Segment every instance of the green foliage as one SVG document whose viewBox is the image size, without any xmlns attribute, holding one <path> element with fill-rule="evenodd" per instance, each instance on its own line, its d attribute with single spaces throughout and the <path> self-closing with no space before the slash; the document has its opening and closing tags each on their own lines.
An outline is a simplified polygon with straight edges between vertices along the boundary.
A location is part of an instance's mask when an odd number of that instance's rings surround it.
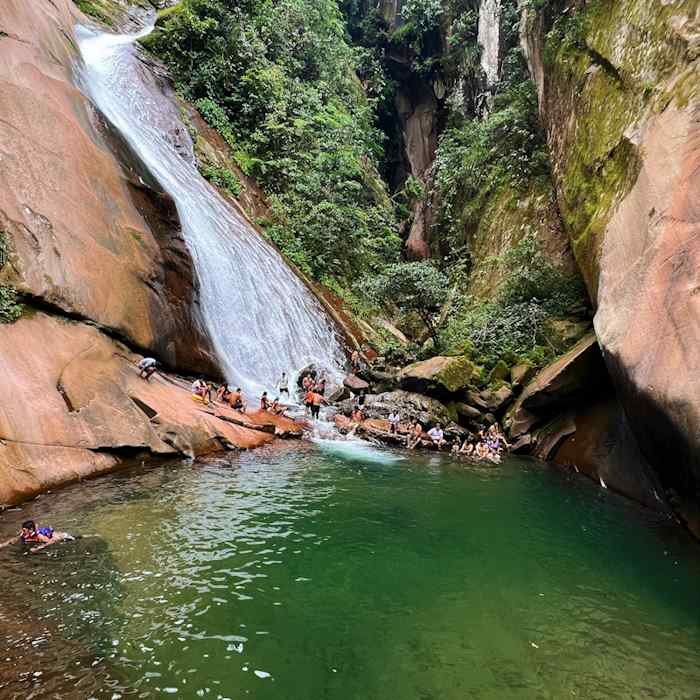
<svg viewBox="0 0 700 700">
<path fill-rule="evenodd" d="M 270 197 L 274 219 L 268 228 L 269 235 L 294 262 L 317 279 L 327 274 L 350 281 L 399 258 L 400 242 L 394 208 L 375 172 L 382 153 L 382 137 L 374 125 L 375 106 L 386 89 L 369 56 L 357 52 L 347 41 L 343 21 L 335 0 L 245 0 L 184 0 L 178 12 L 167 18 L 150 46 L 168 63 L 180 90 L 197 105 L 205 120 L 223 135 L 245 173 L 254 177 Z M 354 72 L 360 63 L 373 93 L 368 100 Z"/>
<path fill-rule="evenodd" d="M 506 184 L 520 189 L 535 178 L 548 178 L 548 155 L 537 115 L 537 98 L 530 80 L 512 85 L 507 91 L 497 96 L 492 111 L 486 119 L 465 119 L 454 124 L 446 130 L 440 141 L 436 157 L 436 184 L 442 204 L 439 216 L 453 247 L 464 243 L 465 235 L 476 227 L 490 195 Z"/>
<path fill-rule="evenodd" d="M 205 165 L 201 167 L 201 174 L 211 183 L 225 190 L 235 198 L 242 192 L 242 186 L 236 174 L 229 169 L 210 165 Z"/>
<path fill-rule="evenodd" d="M 515 245 L 507 250 L 502 258 L 510 273 L 499 291 L 499 298 L 502 304 L 509 305 L 534 302 L 540 305 L 548 314 L 563 315 L 579 312 L 585 309 L 585 291 L 581 278 L 575 275 L 569 275 L 554 267 L 550 260 L 539 244 L 535 235 L 530 233 L 526 235 Z"/>
<path fill-rule="evenodd" d="M 4 285 L 0 285 L 0 323 L 5 324 L 12 323 L 20 317 L 23 311 L 23 305 L 20 303 L 17 291 L 14 287 Z"/>
<path fill-rule="evenodd" d="M 508 362 L 527 361 L 538 367 L 553 359 L 560 350 L 550 339 L 549 322 L 562 317 L 584 317 L 587 309 L 583 284 L 578 276 L 566 274 L 553 266 L 533 235 L 527 235 L 503 256 L 510 272 L 493 301 L 486 302 L 470 297 L 463 298 L 458 308 L 441 332 L 441 344 L 451 352 L 462 352 L 474 356 L 478 363 L 490 370 L 501 359 L 506 358 Z"/>
<path fill-rule="evenodd" d="M 437 345 L 438 341 L 437 330 L 435 326 L 435 315 L 445 301 L 449 281 L 446 275 L 428 261 L 399 263 L 388 266 L 382 273 L 364 283 L 363 290 L 376 304 L 385 306 L 393 304 L 403 313 L 412 312 L 418 314 Z"/>
<path fill-rule="evenodd" d="M 419 32 L 423 33 L 437 28 L 444 10 L 441 0 L 406 0 L 401 7 L 400 14 L 402 19 L 408 24 L 412 24 Z"/>
<path fill-rule="evenodd" d="M 98 3 L 93 0 L 74 0 L 75 3 L 81 11 L 86 15 L 101 21 L 106 21 L 107 16 L 103 8 Z"/>
</svg>

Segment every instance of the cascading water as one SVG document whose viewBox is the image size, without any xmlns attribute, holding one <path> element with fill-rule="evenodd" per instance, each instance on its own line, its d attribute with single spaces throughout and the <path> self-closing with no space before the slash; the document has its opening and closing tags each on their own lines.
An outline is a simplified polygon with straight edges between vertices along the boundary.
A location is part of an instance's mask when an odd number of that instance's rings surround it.
<svg viewBox="0 0 700 700">
<path fill-rule="evenodd" d="M 481 60 L 481 65 L 486 77 L 487 88 L 490 90 L 499 80 L 500 76 L 500 28 L 501 6 L 500 0 L 481 0 L 479 10 L 478 32 L 477 40 L 482 49 Z"/>
<path fill-rule="evenodd" d="M 343 354 L 333 327 L 319 303 L 302 282 L 289 268 L 275 249 L 261 238 L 248 224 L 198 173 L 191 151 L 184 155 L 173 137 L 188 139 L 187 131 L 180 121 L 176 108 L 158 87 L 153 76 L 138 58 L 133 42 L 152 31 L 152 26 L 135 35 L 114 35 L 77 27 L 77 34 L 84 65 L 78 68 L 79 82 L 100 110 L 128 142 L 176 204 L 185 239 L 191 254 L 199 281 L 202 321 L 211 339 L 229 383 L 238 385 L 251 394 L 271 387 L 283 370 L 291 374 L 312 362 L 334 375 L 344 363 Z"/>
</svg>

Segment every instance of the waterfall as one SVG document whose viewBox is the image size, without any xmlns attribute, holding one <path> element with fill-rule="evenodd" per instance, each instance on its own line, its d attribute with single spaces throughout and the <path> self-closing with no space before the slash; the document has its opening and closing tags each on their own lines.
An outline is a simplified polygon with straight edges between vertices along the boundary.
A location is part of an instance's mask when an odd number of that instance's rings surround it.
<svg viewBox="0 0 700 700">
<path fill-rule="evenodd" d="M 127 141 L 176 204 L 185 240 L 193 260 L 198 280 L 202 322 L 208 333 L 228 381 L 253 394 L 272 387 L 283 370 L 293 377 L 298 370 L 313 362 L 335 375 L 344 363 L 342 350 L 333 326 L 316 298 L 285 263 L 277 251 L 260 236 L 198 173 L 191 150 L 191 142 L 186 141 L 188 153 L 182 154 L 182 139 L 188 139 L 187 130 L 180 121 L 177 108 L 159 89 L 149 69 L 139 59 L 133 42 L 151 31 L 152 26 L 135 35 L 120 35 L 98 32 L 79 26 L 76 31 L 83 64 L 76 69 L 78 82 L 98 108 Z"/>
<path fill-rule="evenodd" d="M 500 27 L 501 5 L 500 0 L 480 0 L 477 40 L 482 49 L 481 60 L 481 65 L 486 77 L 487 87 L 490 91 L 500 78 Z"/>
</svg>

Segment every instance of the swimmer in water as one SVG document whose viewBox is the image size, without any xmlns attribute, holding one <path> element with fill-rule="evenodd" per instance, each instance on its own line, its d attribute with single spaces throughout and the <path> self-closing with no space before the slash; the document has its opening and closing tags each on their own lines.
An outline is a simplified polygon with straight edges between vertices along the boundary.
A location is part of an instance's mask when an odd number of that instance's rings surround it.
<svg viewBox="0 0 700 700">
<path fill-rule="evenodd" d="M 22 525 L 21 531 L 14 537 L 0 544 L 0 549 L 15 543 L 30 544 L 36 544 L 28 551 L 35 553 L 52 545 L 62 541 L 71 541 L 77 538 L 65 532 L 58 532 L 50 527 L 37 527 L 35 521 L 31 520 L 27 520 Z"/>
</svg>

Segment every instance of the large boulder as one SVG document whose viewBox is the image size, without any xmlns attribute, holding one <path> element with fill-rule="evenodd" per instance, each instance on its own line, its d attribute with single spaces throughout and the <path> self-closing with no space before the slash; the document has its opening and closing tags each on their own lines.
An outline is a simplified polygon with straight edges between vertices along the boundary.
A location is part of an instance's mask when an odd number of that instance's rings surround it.
<svg viewBox="0 0 700 700">
<path fill-rule="evenodd" d="M 12 398 L 0 404 L 0 505 L 14 503 L 59 484 L 115 468 L 126 458 L 140 452 L 146 455 L 186 455 L 192 457 L 226 449 L 257 447 L 273 439 L 253 416 L 250 428 L 219 418 L 215 413 L 229 413 L 221 406 L 214 410 L 192 400 L 189 382 L 160 372 L 148 382 L 139 378 L 135 365 L 140 357 L 92 326 L 38 313 L 3 327 L 0 336 L 0 373 L 7 396 Z M 273 431 L 296 432 L 289 422 L 282 420 L 274 423 Z"/>
<path fill-rule="evenodd" d="M 547 419 L 552 413 L 584 401 L 589 396 L 596 393 L 603 385 L 607 388 L 607 374 L 594 333 L 589 333 L 569 351 L 546 367 L 527 385 L 508 413 L 506 421 L 511 437 L 516 438 L 528 431 L 539 422 Z"/>
<path fill-rule="evenodd" d="M 369 390 L 370 386 L 368 382 L 353 374 L 350 374 L 345 377 L 343 381 L 343 385 L 352 392 L 358 393 L 365 392 Z"/>
<path fill-rule="evenodd" d="M 414 363 L 404 368 L 399 375 L 400 386 L 404 389 L 415 392 L 440 394 L 460 392 L 468 388 L 479 375 L 479 369 L 466 357 L 437 356 L 426 360 Z"/>
</svg>

